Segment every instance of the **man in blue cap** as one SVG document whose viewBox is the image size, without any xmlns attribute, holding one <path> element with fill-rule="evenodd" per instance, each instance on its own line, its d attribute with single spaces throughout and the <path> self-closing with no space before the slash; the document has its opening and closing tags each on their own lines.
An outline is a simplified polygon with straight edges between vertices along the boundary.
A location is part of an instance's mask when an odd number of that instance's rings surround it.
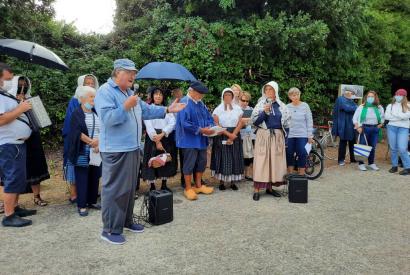
<svg viewBox="0 0 410 275">
<path fill-rule="evenodd" d="M 196 200 L 199 193 L 210 194 L 213 192 L 213 188 L 202 185 L 201 180 L 203 172 L 205 171 L 207 160 L 208 135 L 214 134 L 214 131 L 209 128 L 214 125 L 214 121 L 206 106 L 202 101 L 204 94 L 208 93 L 208 89 L 199 81 L 191 82 L 187 97 L 182 100 L 186 105 L 185 109 L 178 113 L 176 125 L 176 139 L 177 147 L 181 148 L 183 153 L 183 165 L 182 170 L 185 180 L 185 186 L 184 195 L 189 200 Z M 191 183 L 193 176 L 195 181 L 195 188 L 192 188 Z"/>
<path fill-rule="evenodd" d="M 101 238 L 106 241 L 113 244 L 122 244 L 126 242 L 122 234 L 124 229 L 137 233 L 144 232 L 144 227 L 133 222 L 134 197 L 140 161 L 140 145 L 142 130 L 142 119 L 146 120 L 164 118 L 167 112 L 177 112 L 185 108 L 185 104 L 181 104 L 176 101 L 168 107 L 161 107 L 147 104 L 138 98 L 130 89 L 133 85 L 136 74 L 135 64 L 130 60 L 126 59 L 119 59 L 114 62 L 114 68 L 111 78 L 99 88 L 95 101 L 95 107 L 101 121 L 101 127 L 99 141 L 99 148 L 102 158 L 102 212 L 103 230 Z"/>
</svg>

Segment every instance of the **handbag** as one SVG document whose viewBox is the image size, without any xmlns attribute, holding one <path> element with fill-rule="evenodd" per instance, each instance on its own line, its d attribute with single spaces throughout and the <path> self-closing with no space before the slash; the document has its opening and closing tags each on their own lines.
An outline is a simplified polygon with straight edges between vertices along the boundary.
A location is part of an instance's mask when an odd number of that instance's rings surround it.
<svg viewBox="0 0 410 275">
<path fill-rule="evenodd" d="M 362 161 L 363 161 L 367 160 L 373 147 L 368 145 L 367 139 L 365 134 L 363 134 L 365 140 L 366 144 L 360 144 L 360 137 L 362 134 L 359 134 L 358 139 L 356 144 L 354 144 L 354 154 L 357 160 Z"/>
</svg>

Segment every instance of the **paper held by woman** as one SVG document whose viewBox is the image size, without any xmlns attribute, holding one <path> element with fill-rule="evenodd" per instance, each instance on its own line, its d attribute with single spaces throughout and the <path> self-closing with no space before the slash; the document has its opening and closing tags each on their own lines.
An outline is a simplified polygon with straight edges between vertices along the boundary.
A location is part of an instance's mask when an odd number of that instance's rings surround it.
<svg viewBox="0 0 410 275">
<path fill-rule="evenodd" d="M 209 129 L 214 131 L 214 134 L 210 135 L 203 135 L 205 136 L 212 137 L 216 136 L 222 132 L 226 130 L 227 129 L 219 126 L 214 126 Z"/>
</svg>

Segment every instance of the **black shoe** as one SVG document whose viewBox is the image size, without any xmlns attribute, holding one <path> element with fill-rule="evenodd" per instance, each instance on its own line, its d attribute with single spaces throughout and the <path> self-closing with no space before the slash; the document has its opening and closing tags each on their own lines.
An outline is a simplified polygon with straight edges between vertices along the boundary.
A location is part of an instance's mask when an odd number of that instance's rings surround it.
<svg viewBox="0 0 410 275">
<path fill-rule="evenodd" d="M 224 184 L 222 182 L 219 186 L 219 190 L 223 191 L 227 189 L 226 188 Z"/>
<path fill-rule="evenodd" d="M 181 177 L 181 186 L 184 190 L 186 186 L 184 177 Z"/>
<path fill-rule="evenodd" d="M 19 216 L 14 213 L 13 214 L 9 216 L 5 216 L 2 221 L 2 225 L 6 227 L 21 227 L 28 226 L 32 224 L 32 222 L 31 220 L 23 219 Z"/>
<path fill-rule="evenodd" d="M 150 191 L 155 191 L 156 189 L 155 185 L 156 184 L 152 183 L 151 182 Z"/>
<path fill-rule="evenodd" d="M 258 193 L 254 193 L 253 196 L 253 200 L 255 201 L 259 201 L 260 198 L 260 194 Z"/>
<path fill-rule="evenodd" d="M 20 217 L 25 217 L 35 215 L 37 212 L 37 210 L 30 210 L 22 208 L 20 206 L 16 206 L 18 207 L 15 207 L 15 214 L 19 216 Z"/>
<path fill-rule="evenodd" d="M 398 167 L 392 167 L 389 171 L 389 173 L 394 173 L 398 172 Z"/>
<path fill-rule="evenodd" d="M 97 203 L 95 204 L 88 204 L 88 208 L 91 209 L 97 210 L 101 210 L 101 205 Z"/>
<path fill-rule="evenodd" d="M 400 172 L 399 171 L 399 175 L 410 175 L 410 169 L 405 169 Z"/>
<path fill-rule="evenodd" d="M 267 188 L 266 193 L 275 197 L 281 197 L 281 194 L 274 190 L 270 190 L 268 189 Z"/>
<path fill-rule="evenodd" d="M 231 189 L 235 191 L 239 190 L 238 189 L 237 184 L 236 186 L 233 182 L 231 185 Z"/>
<path fill-rule="evenodd" d="M 161 190 L 165 190 L 172 193 L 172 190 L 169 188 L 168 187 L 166 183 L 163 183 L 161 187 Z"/>
<path fill-rule="evenodd" d="M 253 181 L 253 179 L 254 178 L 250 177 L 245 176 L 245 179 L 248 181 Z"/>
</svg>

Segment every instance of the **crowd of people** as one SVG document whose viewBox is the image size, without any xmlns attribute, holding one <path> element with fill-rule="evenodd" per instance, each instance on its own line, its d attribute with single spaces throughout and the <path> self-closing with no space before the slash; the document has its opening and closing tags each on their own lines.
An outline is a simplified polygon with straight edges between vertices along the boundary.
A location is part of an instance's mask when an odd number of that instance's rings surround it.
<svg viewBox="0 0 410 275">
<path fill-rule="evenodd" d="M 263 188 L 268 196 L 281 197 L 276 187 L 285 184 L 285 175 L 294 174 L 305 175 L 305 168 L 308 155 L 307 145 L 313 143 L 314 129 L 312 113 L 308 103 L 301 101 L 301 91 L 294 86 L 287 93 L 280 93 L 278 82 L 272 81 L 265 84 L 254 108 L 250 107 L 251 94 L 235 84 L 222 90 L 220 103 L 211 113 L 202 99 L 209 91 L 203 83 L 196 81 L 191 83 L 186 95 L 178 88 L 171 91 L 172 98 L 167 102 L 167 93 L 159 87 L 149 87 L 146 102 L 138 97 L 132 89 L 137 71 L 133 62 L 127 59 L 119 59 L 114 62 L 112 76 L 100 87 L 97 77 L 91 74 L 82 75 L 78 79 L 77 88 L 67 107 L 62 133 L 64 142 L 64 178 L 70 185 L 70 203 L 76 204 L 78 213 L 82 217 L 87 216 L 90 209 L 101 210 L 103 226 L 102 239 L 113 244 L 121 244 L 125 242 L 123 230 L 139 233 L 144 231 L 144 227 L 133 220 L 134 198 L 140 177 L 153 190 L 157 190 L 156 181 L 160 182 L 160 189 L 172 192 L 168 185 L 169 179 L 175 176 L 179 167 L 184 194 L 187 200 L 197 200 L 201 194 L 208 195 L 214 193 L 214 188 L 204 183 L 203 177 L 208 161 L 207 149 L 211 148 L 210 165 L 211 176 L 219 181 L 219 190 L 238 190 L 238 183 L 244 179 L 254 182 L 253 200 L 258 201 Z M 36 210 L 23 209 L 18 203 L 19 195 L 28 191 L 33 192 L 35 205 L 47 206 L 40 194 L 40 183 L 50 177 L 39 132 L 31 129 L 29 120 L 25 114 L 33 106 L 25 99 L 30 97 L 31 82 L 26 76 L 14 76 L 11 68 L 5 64 L 0 64 L 0 174 L 3 187 L 4 213 L 3 226 L 19 227 L 30 225 L 32 221 L 24 217 L 36 214 Z M 360 171 L 379 170 L 375 162 L 376 147 L 381 135 L 381 129 L 386 124 L 392 167 L 388 172 L 397 173 L 400 159 L 404 168 L 400 175 L 410 175 L 410 158 L 408 152 L 410 120 L 410 106 L 407 100 L 407 91 L 399 88 L 390 104 L 384 110 L 375 91 L 368 91 L 359 107 L 355 102 L 354 92 L 346 89 L 337 99 L 333 112 L 333 134 L 339 138 L 338 164 L 344 166 L 348 146 L 351 164 L 356 162 L 353 147 L 356 142 L 373 146 L 368 159 L 368 166 L 363 162 L 357 163 Z M 166 159 L 162 165 L 154 166 L 152 160 L 164 155 Z M 280 95 L 288 97 L 290 103 L 286 104 L 282 101 Z M 97 203 L 100 194 L 101 204 Z"/>
</svg>

